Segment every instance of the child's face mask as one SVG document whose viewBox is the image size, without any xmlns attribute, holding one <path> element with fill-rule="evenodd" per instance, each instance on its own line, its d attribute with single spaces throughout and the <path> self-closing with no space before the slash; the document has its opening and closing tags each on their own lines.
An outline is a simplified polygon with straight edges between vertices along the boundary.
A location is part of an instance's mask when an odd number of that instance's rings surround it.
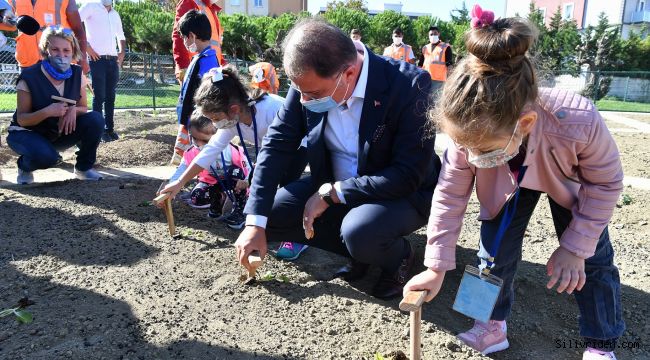
<svg viewBox="0 0 650 360">
<path fill-rule="evenodd" d="M 469 154 L 468 161 L 470 163 L 478 168 L 494 168 L 505 164 L 517 155 L 520 146 L 523 140 L 523 136 L 517 135 L 519 123 L 518 121 L 512 135 L 504 148 L 495 150 L 490 152 L 478 155 L 469 150 L 468 151 Z M 518 142 L 511 154 L 507 152 L 516 136 L 518 137 Z"/>
</svg>

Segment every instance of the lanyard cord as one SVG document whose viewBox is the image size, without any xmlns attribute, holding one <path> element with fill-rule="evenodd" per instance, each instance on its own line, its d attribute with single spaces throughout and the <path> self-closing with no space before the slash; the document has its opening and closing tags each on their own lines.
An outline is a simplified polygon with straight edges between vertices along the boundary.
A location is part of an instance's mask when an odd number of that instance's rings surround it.
<svg viewBox="0 0 650 360">
<path fill-rule="evenodd" d="M 519 171 L 517 182 L 517 187 L 515 191 L 514 196 L 505 206 L 498 229 L 495 235 L 495 242 L 494 240 L 492 251 L 489 252 L 490 256 L 488 259 L 483 259 L 486 261 L 487 265 L 483 271 L 484 273 L 488 273 L 494 266 L 494 260 L 506 231 L 509 227 L 515 215 L 520 191 L 520 185 L 527 168 L 526 166 L 522 166 Z"/>
<path fill-rule="evenodd" d="M 252 169 L 254 168 L 253 163 L 251 160 L 247 147 L 245 143 L 239 121 L 236 125 L 241 145 L 242 145 L 246 158 Z M 253 127 L 255 151 L 256 159 L 259 152 L 258 143 L 257 128 L 256 123 L 255 110 L 254 106 L 251 106 L 252 122 Z"/>
</svg>

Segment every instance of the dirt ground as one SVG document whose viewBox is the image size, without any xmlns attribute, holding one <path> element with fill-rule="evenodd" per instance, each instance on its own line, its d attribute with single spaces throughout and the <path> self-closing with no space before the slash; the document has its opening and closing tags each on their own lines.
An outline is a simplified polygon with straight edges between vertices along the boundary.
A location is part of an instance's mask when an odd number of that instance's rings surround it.
<svg viewBox="0 0 650 360">
<path fill-rule="evenodd" d="M 311 248 L 295 263 L 281 262 L 269 256 L 260 272 L 282 280 L 263 281 L 249 287 L 241 284 L 232 244 L 239 233 L 206 216 L 206 212 L 176 202 L 174 207 L 180 239 L 170 238 L 162 211 L 148 204 L 159 185 L 158 179 L 100 181 L 96 184 L 73 181 L 28 186 L 0 188 L 0 310 L 12 306 L 25 295 L 36 303 L 28 309 L 34 316 L 33 324 L 23 325 L 8 317 L 0 319 L 0 359 L 373 359 L 375 355 L 408 350 L 408 315 L 398 312 L 398 300 L 382 301 L 367 295 L 378 275 L 376 269 L 362 281 L 350 284 L 330 276 L 346 259 Z M 508 324 L 511 349 L 489 356 L 495 359 L 580 359 L 582 350 L 568 347 L 580 339 L 577 323 L 578 310 L 573 297 L 546 289 L 545 263 L 557 244 L 547 201 L 543 196 L 526 233 L 523 257 L 516 280 L 516 302 Z M 631 204 L 618 207 L 609 228 L 620 272 L 626 331 L 620 341 L 635 349 L 617 349 L 618 359 L 650 359 L 650 201 L 650 192 L 626 188 Z M 472 199 L 457 251 L 457 270 L 448 273 L 439 297 L 423 307 L 423 355 L 425 359 L 479 359 L 484 357 L 455 341 L 454 335 L 471 327 L 471 320 L 450 310 L 464 265 L 474 262 L 478 238 L 478 203 Z M 162 165 L 168 161 L 175 132 L 172 114 L 153 116 L 122 112 L 115 124 L 123 139 L 99 147 L 100 166 L 123 166 Z M 640 158 L 639 169 L 650 162 L 647 139 L 638 134 L 616 135 L 625 162 Z M 409 237 L 422 259 L 426 238 L 423 229 Z M 13 167 L 15 159 L 4 147 L 0 149 L 0 167 Z M 65 167 L 72 167 L 73 152 L 67 153 Z M 640 170 L 635 176 L 650 177 Z"/>
</svg>

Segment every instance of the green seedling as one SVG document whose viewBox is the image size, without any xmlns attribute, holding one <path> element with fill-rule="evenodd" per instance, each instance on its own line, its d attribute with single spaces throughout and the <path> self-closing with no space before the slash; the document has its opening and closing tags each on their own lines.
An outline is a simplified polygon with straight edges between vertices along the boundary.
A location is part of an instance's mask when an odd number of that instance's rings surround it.
<svg viewBox="0 0 650 360">
<path fill-rule="evenodd" d="M 276 276 L 275 274 L 270 271 L 268 271 L 258 280 L 261 281 L 269 281 L 276 280 L 285 283 L 289 283 L 290 281 L 288 277 L 286 275 L 282 274 Z"/>
<path fill-rule="evenodd" d="M 623 205 L 630 205 L 633 201 L 632 197 L 631 196 L 627 194 L 623 194 L 622 199 L 622 200 Z"/>
<path fill-rule="evenodd" d="M 136 206 L 141 207 L 146 207 L 153 206 L 153 202 L 151 201 L 144 201 L 140 203 Z"/>
<path fill-rule="evenodd" d="M 385 360 L 385 359 L 382 354 L 377 352 L 374 356 L 374 360 Z"/>
<path fill-rule="evenodd" d="M 35 303 L 27 298 L 22 298 L 18 303 L 16 307 L 7 309 L 0 311 L 0 318 L 12 315 L 16 317 L 17 321 L 23 324 L 30 324 L 33 320 L 33 315 L 29 312 L 24 309 L 29 306 Z"/>
</svg>

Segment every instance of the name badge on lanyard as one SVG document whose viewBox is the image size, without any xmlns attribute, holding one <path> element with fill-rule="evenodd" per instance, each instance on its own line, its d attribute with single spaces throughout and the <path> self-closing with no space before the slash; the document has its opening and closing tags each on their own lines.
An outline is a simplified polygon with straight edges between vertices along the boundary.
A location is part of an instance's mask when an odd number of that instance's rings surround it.
<svg viewBox="0 0 650 360">
<path fill-rule="evenodd" d="M 481 259 L 482 261 L 481 270 L 477 267 L 469 265 L 466 266 L 453 306 L 454 310 L 476 320 L 487 322 L 489 321 L 503 286 L 503 280 L 489 272 L 494 266 L 494 262 L 501 242 L 507 229 L 510 225 L 515 214 L 520 190 L 519 183 L 520 185 L 527 167 L 522 166 L 517 177 L 518 184 L 513 197 L 504 207 L 499 227 L 495 235 L 492 249 L 489 249 L 489 257 Z"/>
</svg>

